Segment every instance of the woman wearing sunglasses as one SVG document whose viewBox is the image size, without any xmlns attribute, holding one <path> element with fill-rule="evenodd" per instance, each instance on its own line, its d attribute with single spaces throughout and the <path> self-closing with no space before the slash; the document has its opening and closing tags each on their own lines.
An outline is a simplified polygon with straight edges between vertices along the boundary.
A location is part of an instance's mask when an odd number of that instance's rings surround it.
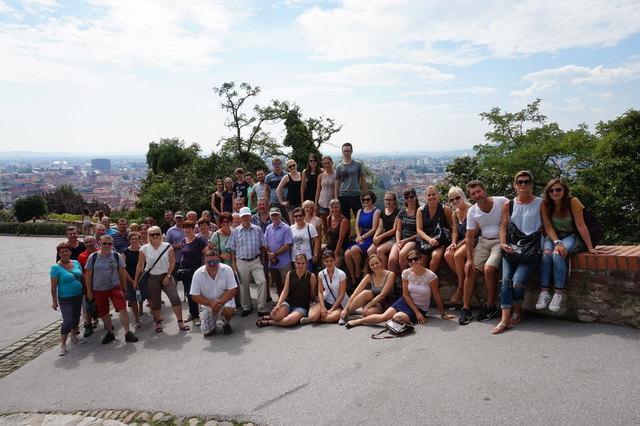
<svg viewBox="0 0 640 426">
<path fill-rule="evenodd" d="M 535 309 L 545 309 L 548 304 L 549 311 L 558 312 L 562 302 L 567 271 L 567 260 L 574 254 L 586 251 L 592 254 L 599 253 L 593 246 L 588 229 L 585 223 L 583 211 L 584 207 L 576 197 L 570 196 L 567 184 L 560 178 L 552 179 L 545 187 L 544 199 L 542 203 L 542 216 L 546 233 L 542 246 L 542 254 L 540 274 L 540 293 Z M 553 297 L 549 294 L 550 281 L 552 270 L 554 278 L 554 292 Z"/>
<path fill-rule="evenodd" d="M 307 166 L 302 173 L 303 178 L 301 184 L 301 201 L 315 201 L 317 189 L 318 178 L 322 170 L 320 167 L 320 161 L 318 155 L 314 154 L 309 154 L 307 162 Z"/>
<path fill-rule="evenodd" d="M 453 319 L 456 315 L 446 314 L 439 290 L 439 280 L 435 273 L 424 267 L 420 260 L 420 251 L 413 249 L 408 252 L 408 260 L 410 267 L 402 272 L 402 289 L 403 295 L 386 310 L 380 314 L 371 315 L 358 319 L 346 322 L 346 328 L 351 328 L 358 325 L 381 323 L 393 318 L 397 318 L 398 322 L 426 324 L 426 316 L 432 296 L 443 319 Z"/>
<path fill-rule="evenodd" d="M 440 191 L 433 185 L 426 187 L 426 195 L 427 203 L 419 209 L 419 213 L 416 217 L 416 228 L 418 237 L 416 245 L 423 256 L 424 263 L 431 270 L 437 273 L 446 248 L 450 244 L 451 226 L 451 208 L 439 202 Z"/>
<path fill-rule="evenodd" d="M 220 228 L 216 232 L 212 234 L 209 240 L 209 248 L 214 248 L 218 251 L 220 259 L 224 264 L 231 266 L 231 251 L 226 246 L 228 240 L 231 234 L 231 228 L 233 217 L 230 213 L 224 212 L 219 216 L 220 224 Z"/>
<path fill-rule="evenodd" d="M 307 262 L 306 255 L 302 253 L 298 253 L 295 257 L 294 265 L 295 269 L 287 273 L 285 280 L 284 286 L 281 292 L 277 303 L 268 316 L 264 316 L 256 322 L 257 327 L 274 326 L 292 326 L 300 323 L 301 318 L 308 316 L 312 293 L 316 288 L 316 276 L 307 270 Z"/>
<path fill-rule="evenodd" d="M 346 265 L 352 281 L 353 289 L 360 280 L 362 273 L 362 259 L 373 242 L 373 238 L 376 230 L 379 219 L 380 215 L 380 211 L 375 206 L 376 197 L 373 191 L 367 190 L 362 192 L 361 200 L 363 207 L 357 212 L 356 219 L 356 233 L 355 244 L 352 244 L 346 251 L 344 256 Z"/>
<path fill-rule="evenodd" d="M 499 334 L 512 327 L 522 322 L 521 310 L 524 298 L 526 281 L 538 264 L 538 254 L 526 259 L 509 258 L 509 254 L 522 253 L 523 248 L 514 246 L 507 241 L 509 230 L 514 224 L 523 236 L 535 236 L 539 239 L 541 238 L 539 234 L 542 227 L 541 198 L 533 195 L 533 178 L 531 173 L 527 171 L 519 171 L 515 176 L 513 185 L 516 190 L 517 196 L 503 205 L 502 212 L 502 221 L 500 231 L 500 240 L 503 254 L 502 263 L 502 275 L 500 296 L 501 302 L 502 316 L 498 325 L 490 331 L 494 334 Z"/>
<path fill-rule="evenodd" d="M 140 248 L 139 253 L 138 264 L 136 270 L 134 288 L 138 288 L 138 282 L 144 271 L 148 268 L 150 273 L 147 283 L 147 293 L 150 300 L 152 314 L 156 324 L 155 332 L 159 333 L 163 331 L 161 324 L 163 320 L 160 314 L 162 291 L 169 299 L 173 310 L 176 316 L 181 331 L 186 331 L 191 330 L 189 326 L 184 324 L 182 313 L 181 301 L 177 291 L 177 286 L 175 281 L 172 277 L 172 273 L 175 267 L 175 261 L 174 252 L 170 244 L 162 241 L 161 227 L 153 226 L 148 229 L 149 243 Z"/>
<path fill-rule="evenodd" d="M 452 243 L 446 248 L 444 256 L 447 263 L 457 276 L 458 282 L 458 286 L 456 291 L 451 299 L 451 303 L 458 303 L 462 301 L 465 276 L 464 269 L 467 257 L 465 242 L 468 210 L 471 206 L 464 192 L 460 187 L 454 186 L 449 189 L 448 194 L 449 201 L 453 209 L 451 229 L 452 229 Z M 480 234 L 476 235 L 476 242 Z"/>
<path fill-rule="evenodd" d="M 297 165 L 294 159 L 289 159 L 286 164 L 287 165 L 288 173 L 281 180 L 276 190 L 278 201 L 282 206 L 286 207 L 290 224 L 294 224 L 293 215 L 293 210 L 296 208 L 301 206 L 301 191 L 302 175 L 297 169 Z M 283 189 L 287 187 L 286 201 L 284 200 Z"/>
<path fill-rule="evenodd" d="M 395 219 L 396 241 L 391 250 L 389 257 L 389 265 L 388 269 L 396 273 L 399 265 L 401 271 L 408 268 L 408 263 L 407 258 L 409 251 L 415 248 L 415 240 L 417 236 L 416 229 L 416 214 L 420 206 L 415 189 L 411 188 L 404 191 L 404 195 L 405 207 L 400 209 Z"/>
</svg>

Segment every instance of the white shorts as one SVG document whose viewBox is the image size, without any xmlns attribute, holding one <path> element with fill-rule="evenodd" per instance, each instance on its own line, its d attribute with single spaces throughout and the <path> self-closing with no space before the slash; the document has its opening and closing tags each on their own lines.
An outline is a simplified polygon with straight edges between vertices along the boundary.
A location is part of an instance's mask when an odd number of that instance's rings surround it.
<svg viewBox="0 0 640 426">
<path fill-rule="evenodd" d="M 208 334 L 215 330 L 216 326 L 217 320 L 218 315 L 213 315 L 211 307 L 205 306 L 201 306 L 200 317 L 201 323 L 200 327 L 203 334 Z M 221 310 L 228 307 L 235 309 L 236 307 L 234 298 L 233 298 L 224 304 Z M 219 310 L 218 314 L 222 313 Z"/>
</svg>

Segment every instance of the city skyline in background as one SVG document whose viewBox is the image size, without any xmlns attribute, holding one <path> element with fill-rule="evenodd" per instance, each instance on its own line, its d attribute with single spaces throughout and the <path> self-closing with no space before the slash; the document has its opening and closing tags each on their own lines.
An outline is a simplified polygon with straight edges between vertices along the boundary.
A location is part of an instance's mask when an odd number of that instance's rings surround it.
<svg viewBox="0 0 640 426">
<path fill-rule="evenodd" d="M 589 0 L 500 2 L 341 1 L 286 0 L 267 3 L 249 0 L 203 2 L 198 0 L 116 2 L 104 0 L 0 0 L 0 111 L 4 136 L 2 151 L 64 151 L 114 155 L 146 153 L 149 142 L 175 137 L 200 145 L 205 155 L 216 149 L 219 138 L 231 134 L 223 125 L 226 117 L 212 88 L 229 81 L 246 82 L 263 89 L 256 102 L 264 107 L 272 98 L 298 103 L 304 117 L 330 117 L 345 127 L 330 141 L 337 145 L 349 141 L 360 153 L 431 152 L 442 148 L 467 150 L 484 141 L 483 135 L 490 130 L 478 115 L 496 106 L 511 113 L 542 97 L 541 112 L 567 130 L 586 122 L 592 132 L 597 122 L 610 120 L 637 106 L 640 72 L 640 2 L 627 0 Z M 280 124 L 268 127 L 276 141 L 284 138 L 284 127 Z"/>
</svg>

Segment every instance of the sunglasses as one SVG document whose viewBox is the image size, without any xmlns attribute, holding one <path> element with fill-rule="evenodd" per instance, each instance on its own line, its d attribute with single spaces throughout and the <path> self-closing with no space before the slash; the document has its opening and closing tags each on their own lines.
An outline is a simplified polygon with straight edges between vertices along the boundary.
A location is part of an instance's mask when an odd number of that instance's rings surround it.
<svg viewBox="0 0 640 426">
<path fill-rule="evenodd" d="M 290 169 L 297 167 L 297 166 L 296 164 L 293 164 L 286 166 Z"/>
<path fill-rule="evenodd" d="M 102 242 L 101 245 L 106 246 L 112 246 L 113 244 L 114 243 L 106 242 Z"/>
<path fill-rule="evenodd" d="M 457 197 L 450 198 L 449 201 L 451 202 L 456 201 L 461 199 L 461 196 L 455 196 Z"/>
<path fill-rule="evenodd" d="M 414 262 L 419 261 L 419 257 L 411 257 L 413 258 L 409 258 L 407 259 L 409 263 L 413 263 Z"/>
<path fill-rule="evenodd" d="M 563 191 L 563 188 L 561 187 L 557 188 L 551 188 L 546 191 L 550 194 L 554 193 L 559 193 Z"/>
<path fill-rule="evenodd" d="M 296 215 L 294 215 L 294 218 L 301 218 L 305 216 L 301 214 L 300 214 Z"/>
<path fill-rule="evenodd" d="M 312 163 L 317 163 L 317 160 L 313 159 L 311 159 L 307 162 Z"/>
<path fill-rule="evenodd" d="M 209 265 L 215 265 L 219 264 L 219 260 L 215 259 L 213 260 L 208 260 L 205 262 Z"/>
<path fill-rule="evenodd" d="M 404 199 L 406 200 L 410 200 L 415 198 L 415 196 L 413 195 L 408 195 L 410 196 L 405 196 Z"/>
<path fill-rule="evenodd" d="M 161 235 L 160 233 L 153 233 L 148 235 L 151 237 L 157 237 Z"/>
<path fill-rule="evenodd" d="M 281 165 L 283 163 L 279 162 L 273 162 L 272 165 L 277 166 Z"/>
<path fill-rule="evenodd" d="M 372 198 L 368 197 L 364 198 L 362 198 L 361 201 L 364 202 L 371 202 L 372 200 Z"/>
<path fill-rule="evenodd" d="M 531 180 L 522 180 L 518 179 L 517 181 L 516 179 L 516 184 L 519 185 L 529 185 L 531 182 Z"/>
<path fill-rule="evenodd" d="M 223 220 L 222 222 L 221 220 L 221 224 L 228 224 L 232 222 L 232 221 L 227 220 Z"/>
</svg>

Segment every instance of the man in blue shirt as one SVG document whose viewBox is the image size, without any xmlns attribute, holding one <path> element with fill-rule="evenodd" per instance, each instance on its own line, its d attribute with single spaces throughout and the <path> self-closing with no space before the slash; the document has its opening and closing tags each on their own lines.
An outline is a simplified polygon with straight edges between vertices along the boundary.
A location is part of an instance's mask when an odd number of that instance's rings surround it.
<svg viewBox="0 0 640 426">
<path fill-rule="evenodd" d="M 179 266 L 181 259 L 181 253 L 182 243 L 186 236 L 183 230 L 184 218 L 183 212 L 177 211 L 174 216 L 175 224 L 166 231 L 165 242 L 170 243 L 174 251 L 175 260 L 175 264 Z M 177 282 L 176 275 L 178 269 L 180 269 L 176 267 L 173 271 L 173 275 Z"/>
<path fill-rule="evenodd" d="M 282 221 L 282 214 L 278 208 L 273 208 L 270 210 L 271 224 L 267 226 L 265 233 L 265 238 L 267 245 L 267 262 L 269 266 L 271 279 L 276 285 L 278 297 L 282 291 L 287 273 L 291 270 L 291 247 L 293 243 L 293 236 L 290 227 Z"/>
<path fill-rule="evenodd" d="M 262 259 L 266 251 L 266 241 L 260 227 L 251 223 L 252 214 L 248 207 L 244 207 L 239 211 L 241 224 L 233 229 L 226 245 L 231 252 L 232 260 L 232 268 L 240 277 L 240 299 L 243 311 L 241 316 L 246 318 L 253 310 L 249 288 L 249 284 L 252 279 L 257 283 L 257 303 L 259 316 L 267 315 L 269 311 L 267 307 L 267 299 L 266 278 L 264 272 Z"/>
</svg>

